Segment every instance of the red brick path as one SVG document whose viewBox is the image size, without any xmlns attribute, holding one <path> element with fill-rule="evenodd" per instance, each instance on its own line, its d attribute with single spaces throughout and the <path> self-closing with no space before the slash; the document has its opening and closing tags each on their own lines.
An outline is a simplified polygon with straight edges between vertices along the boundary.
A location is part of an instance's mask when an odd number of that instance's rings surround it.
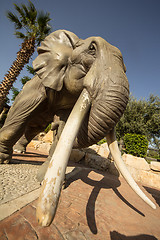
<svg viewBox="0 0 160 240">
<path fill-rule="evenodd" d="M 32 240 L 36 239 L 47 240 L 53 239 L 58 240 L 66 239 L 73 240 L 95 240 L 153 240 L 160 239 L 160 192 L 149 188 L 144 189 L 144 191 L 151 200 L 156 203 L 157 209 L 153 210 L 142 201 L 130 188 L 123 179 L 112 175 L 91 169 L 81 168 L 78 174 L 69 179 L 67 188 L 62 191 L 61 197 L 56 216 L 50 227 L 43 228 L 37 224 L 35 215 L 36 211 L 36 201 L 33 202 L 26 206 L 16 213 L 0 222 L 0 240 Z M 28 161 L 34 161 L 38 159 L 45 160 L 43 158 L 28 154 Z"/>
</svg>

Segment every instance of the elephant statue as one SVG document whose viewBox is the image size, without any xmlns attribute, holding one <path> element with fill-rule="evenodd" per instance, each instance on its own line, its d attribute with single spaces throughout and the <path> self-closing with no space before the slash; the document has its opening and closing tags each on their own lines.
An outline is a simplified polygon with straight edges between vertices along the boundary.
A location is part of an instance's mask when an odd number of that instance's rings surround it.
<svg viewBox="0 0 160 240">
<path fill-rule="evenodd" d="M 128 171 L 121 157 L 114 131 L 115 126 L 121 117 L 126 107 L 129 97 L 129 86 L 127 78 L 125 74 L 126 70 L 120 50 L 110 44 L 100 37 L 90 37 L 84 40 L 79 38 L 74 34 L 65 30 L 58 30 L 47 36 L 38 49 L 38 56 L 33 62 L 33 66 L 36 72 L 36 76 L 26 84 L 21 92 L 17 97 L 9 112 L 5 123 L 3 127 L 0 131 L 0 155 L 1 163 L 10 162 L 12 155 L 12 149 L 14 144 L 19 140 L 19 144 L 18 148 L 25 146 L 36 134 L 44 129 L 53 120 L 56 115 L 61 123 L 58 127 L 62 126 L 59 131 L 59 136 L 56 141 L 49 154 L 45 177 L 43 181 L 42 188 L 37 207 L 37 219 L 42 226 L 48 226 L 53 220 L 57 207 L 58 202 L 67 164 L 72 148 L 83 148 L 91 145 L 106 137 L 112 155 L 119 170 L 129 184 L 138 195 L 153 208 L 157 208 L 141 190 L 135 182 Z"/>
</svg>

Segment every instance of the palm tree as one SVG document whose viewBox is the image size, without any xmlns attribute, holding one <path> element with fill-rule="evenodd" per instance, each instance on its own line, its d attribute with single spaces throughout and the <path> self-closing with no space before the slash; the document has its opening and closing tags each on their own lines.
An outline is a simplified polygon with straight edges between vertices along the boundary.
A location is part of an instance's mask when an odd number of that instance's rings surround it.
<svg viewBox="0 0 160 240">
<path fill-rule="evenodd" d="M 11 91 L 12 89 L 12 95 L 13 93 L 12 98 L 11 100 L 14 101 L 17 95 L 20 93 L 21 89 L 19 91 L 19 89 L 12 86 Z M 23 76 L 20 80 L 21 84 L 22 82 L 22 87 L 29 81 L 31 80 L 31 77 L 27 76 Z M 26 68 L 29 74 L 34 76 L 36 73 L 33 68 L 34 67 L 32 67 L 28 65 L 27 64 Z"/>
<path fill-rule="evenodd" d="M 50 18 L 49 13 L 43 13 L 42 11 L 38 13 L 35 7 L 31 1 L 29 0 L 28 6 L 22 4 L 19 6 L 16 4 L 14 4 L 15 9 L 18 15 L 14 14 L 13 13 L 9 11 L 7 12 L 7 16 L 10 21 L 14 23 L 15 27 L 15 33 L 14 33 L 17 37 L 18 38 L 23 39 L 23 44 L 22 42 L 21 48 L 17 54 L 17 58 L 16 59 L 13 63 L 7 74 L 5 75 L 4 79 L 0 85 L 0 112 L 1 112 L 6 99 L 6 97 L 8 93 L 20 72 L 23 68 L 25 64 L 29 62 L 30 57 L 31 57 L 35 50 L 35 47 L 40 44 L 41 41 L 50 33 L 51 29 L 51 28 L 49 24 Z"/>
</svg>

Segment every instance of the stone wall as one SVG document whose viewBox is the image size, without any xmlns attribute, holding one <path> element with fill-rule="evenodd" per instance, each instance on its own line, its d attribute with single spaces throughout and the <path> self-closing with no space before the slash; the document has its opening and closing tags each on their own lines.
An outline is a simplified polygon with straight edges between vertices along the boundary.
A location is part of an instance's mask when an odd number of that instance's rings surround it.
<svg viewBox="0 0 160 240">
<path fill-rule="evenodd" d="M 77 149 L 73 149 L 71 153 L 70 160 L 71 161 L 76 162 L 80 162 L 85 165 L 89 167 L 97 169 L 103 171 L 107 171 L 112 174 L 119 176 L 120 175 L 115 165 L 109 150 L 107 143 L 105 143 L 101 145 L 93 145 L 88 148 L 79 150 Z M 135 157 L 131 155 L 127 154 L 123 154 L 123 156 L 122 157 L 128 169 L 135 181 L 139 181 L 144 185 L 149 186 L 153 188 L 160 189 L 160 162 L 151 162 L 151 164 L 148 164 L 146 160 L 143 158 Z M 50 131 L 40 140 L 33 140 L 29 145 L 29 146 L 39 150 L 48 154 L 52 141 L 52 132 Z"/>
</svg>

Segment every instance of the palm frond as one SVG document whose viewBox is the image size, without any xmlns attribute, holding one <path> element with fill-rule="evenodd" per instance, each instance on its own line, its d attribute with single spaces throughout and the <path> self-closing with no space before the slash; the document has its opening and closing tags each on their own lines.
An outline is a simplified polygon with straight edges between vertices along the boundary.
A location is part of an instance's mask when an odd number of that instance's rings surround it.
<svg viewBox="0 0 160 240">
<path fill-rule="evenodd" d="M 26 39 L 26 35 L 21 32 L 17 31 L 15 31 L 14 35 L 18 38 L 22 39 Z"/>
<path fill-rule="evenodd" d="M 50 15 L 49 13 L 45 13 L 42 11 L 38 13 L 33 3 L 29 0 L 28 0 L 29 4 L 28 5 L 22 4 L 20 5 L 14 4 L 14 6 L 17 12 L 17 15 L 14 14 L 10 12 L 8 12 L 8 17 L 15 25 L 15 30 L 22 29 L 26 32 L 21 33 L 23 32 L 16 31 L 15 34 L 18 38 L 22 38 L 22 39 L 26 38 L 35 37 L 36 41 L 36 43 L 38 46 L 43 39 L 51 32 L 51 27 L 49 24 L 50 19 L 51 21 Z"/>
<path fill-rule="evenodd" d="M 25 17 L 29 18 L 30 17 L 29 12 L 25 4 L 21 4 L 23 10 L 25 14 Z"/>
<path fill-rule="evenodd" d="M 29 66 L 28 64 L 26 67 L 28 72 L 33 75 L 35 75 L 35 69 L 34 71 L 33 67 Z"/>
<path fill-rule="evenodd" d="M 51 26 L 47 23 L 51 20 L 50 15 L 49 13 L 43 13 L 42 11 L 40 12 L 39 13 L 37 17 L 37 21 L 38 27 L 37 25 L 38 30 L 37 35 L 37 44 L 38 46 L 43 39 L 44 41 L 44 39 L 51 31 Z"/>
<path fill-rule="evenodd" d="M 16 15 L 9 11 L 6 13 L 7 18 L 12 22 L 14 23 L 16 29 L 21 29 L 22 28 L 22 24 L 21 23 Z"/>
<path fill-rule="evenodd" d="M 40 13 L 39 11 L 37 18 L 37 22 L 40 28 L 44 28 L 42 27 L 47 25 L 46 24 L 51 20 L 50 15 L 50 13 L 45 13 L 41 11 Z"/>
<path fill-rule="evenodd" d="M 48 35 L 51 31 L 52 28 L 51 27 L 48 23 L 44 28 L 43 31 L 45 35 Z"/>
<path fill-rule="evenodd" d="M 30 12 L 30 21 L 32 25 L 34 24 L 35 26 L 36 23 L 37 11 L 32 11 L 34 12 Z"/>
<path fill-rule="evenodd" d="M 13 3 L 14 7 L 19 14 L 20 16 L 22 12 L 22 10 L 17 4 Z"/>
<path fill-rule="evenodd" d="M 33 3 L 29 0 L 28 0 L 29 2 L 29 11 L 31 12 L 35 12 L 36 10 L 36 9 Z"/>
<path fill-rule="evenodd" d="M 31 78 L 27 76 L 25 76 L 21 78 L 21 81 L 22 85 L 26 85 L 24 84 L 32 79 Z"/>
<path fill-rule="evenodd" d="M 23 8 L 20 7 L 16 4 L 14 4 L 14 6 L 16 10 L 20 17 L 20 22 L 21 20 L 22 25 L 27 25 L 26 16 L 25 12 L 24 12 Z"/>
<path fill-rule="evenodd" d="M 14 101 L 16 97 L 19 93 L 21 91 L 17 90 L 19 89 L 12 86 L 11 90 L 12 90 L 13 93 L 12 98 L 11 100 Z"/>
</svg>

